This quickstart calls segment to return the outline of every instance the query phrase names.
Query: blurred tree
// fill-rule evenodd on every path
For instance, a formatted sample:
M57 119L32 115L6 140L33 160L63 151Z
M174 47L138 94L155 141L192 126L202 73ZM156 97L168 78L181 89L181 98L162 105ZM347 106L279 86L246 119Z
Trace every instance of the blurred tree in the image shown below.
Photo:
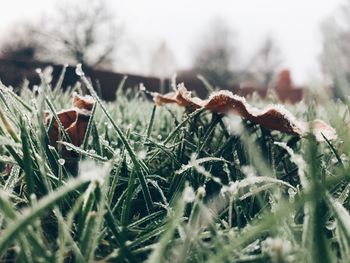
M31 57L31 59L38 58L42 60L51 61L58 63L81 63L86 66L95 67L111 66L116 49L120 43L122 28L115 23L115 17L109 7L107 0L84 0L82 1L69 1L59 2L56 12L48 18L43 18L40 22L33 25L29 28L24 26L21 34L22 38L10 40L2 49L4 56L18 59ZM36 41L27 41L32 38Z
M33 26L29 22L24 24L18 24L14 25L7 38L2 43L0 50L0 57L5 59L25 61L30 61L40 59L41 54L44 48L40 42L35 35Z
M261 85L265 88L271 87L272 82L276 76L278 68L282 61L281 55L280 51L272 37L268 36L262 43L252 58L248 66L246 71L251 73L255 75L255 77Z
M109 7L108 2L104 0L86 0L75 2L66 2L60 3L57 16L53 20L48 29L44 34L51 40L51 43L59 56L54 59L66 61L68 59L75 63L81 63L88 66L95 67L110 65L113 59L113 54L116 49L121 33L121 28L116 26L115 22L115 18Z
M208 29L202 37L196 42L196 50L194 51L193 68L205 77L209 82L222 88L231 86L237 83L237 77L234 72L234 66L237 61L237 56L235 44L234 33L226 22L220 19L215 19L210 25Z
M335 15L326 19L321 23L322 45L322 50L320 56L320 62L323 73L327 82L330 82L333 87L334 95L340 98L350 94L350 91L345 87L348 87L350 83L350 14L350 0L347 0L345 4L339 9Z
M150 71L151 75L161 78L168 78L172 76L176 71L176 60L174 54L166 42L163 41L154 52L152 56L151 55Z

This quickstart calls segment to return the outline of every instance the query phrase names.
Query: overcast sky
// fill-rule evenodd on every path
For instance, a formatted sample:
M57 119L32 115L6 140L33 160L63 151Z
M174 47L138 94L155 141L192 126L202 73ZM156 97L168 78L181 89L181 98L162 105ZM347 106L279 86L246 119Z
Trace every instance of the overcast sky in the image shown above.
M196 40L205 30L212 19L220 17L227 21L236 33L240 55L242 62L253 53L260 40L267 35L273 36L279 46L284 59L284 66L290 68L297 84L301 84L317 75L319 71L317 57L320 51L320 39L319 25L322 20L333 13L345 0L216 0L212 1L206 0L129 0L125 1L115 0L110 8L114 8L119 18L123 23L128 34L132 40L138 41L140 52L148 52L156 47L160 41L166 41L175 54L178 66L182 68L189 68L191 60L191 56ZM13 22L23 19L34 19L45 13L49 14L55 6L56 1L52 0L1 0L0 34L6 34L6 30Z

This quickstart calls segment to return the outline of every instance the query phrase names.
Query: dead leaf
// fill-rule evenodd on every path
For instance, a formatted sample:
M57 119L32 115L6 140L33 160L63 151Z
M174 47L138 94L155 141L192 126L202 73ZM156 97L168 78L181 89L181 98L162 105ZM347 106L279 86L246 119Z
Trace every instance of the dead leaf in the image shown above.
M154 94L154 100L157 105L162 105L170 103L175 103L181 106L196 108L200 108L203 106L203 102L201 99L192 97L192 92L187 90L185 86L183 84L179 84L178 88L173 92L168 93L164 95L157 93Z
M91 111L95 102L93 98L90 96L85 96L83 97L79 95L74 95L73 98L73 105L77 108L86 111Z
M93 107L94 101L89 95L84 97L77 95L73 95L73 103L74 107L66 110L61 111L57 113L58 118L62 124L63 127L69 136L72 144L76 146L80 146L83 142L91 114L91 111ZM52 127L49 131L50 145L56 146L60 132L58 122L55 120ZM46 114L46 124L48 125L51 121L52 115L50 114Z
M216 112L226 114L235 114L245 119L260 125L265 128L299 136L304 136L308 134L311 129L318 141L324 141L322 134L329 140L337 139L336 130L321 120L316 120L311 123L309 123L297 120L292 113L287 110L281 105L271 105L262 110L256 108L247 103L244 97L238 96L227 90L222 90L215 92L206 100L202 100L196 97L192 97L191 92L186 90L188 89L181 83L176 91L163 95L156 93L154 96L154 100L157 105L161 105L169 103L176 103L177 105L194 108L204 108Z

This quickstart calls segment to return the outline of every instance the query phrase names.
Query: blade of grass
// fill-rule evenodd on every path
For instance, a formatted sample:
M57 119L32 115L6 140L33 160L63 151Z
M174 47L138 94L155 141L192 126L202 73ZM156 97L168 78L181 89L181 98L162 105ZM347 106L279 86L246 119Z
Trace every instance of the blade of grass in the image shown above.
M142 162L138 160L136 155L123 132L115 122L108 112L106 108L96 93L92 86L88 80L85 76L81 69L81 64L79 70L79 64L77 67L78 74L89 91L94 98L100 106L102 110L111 123L114 128L119 136L130 156L130 157L136 168L138 177L140 181L142 187L142 191L145 199L148 211L151 211L153 208L153 203L151 195L148 187L146 182L144 174L142 170L148 171L148 169Z
M56 203L67 195L71 192L85 185L86 181L79 179L72 180L65 185L59 188L55 191L46 196L37 202L37 204L33 207L24 211L21 217L20 217L9 226L6 230L2 232L0 239L0 258L4 254L6 250L16 238L28 225L32 224L35 220L46 212L47 212L49 208L53 207Z

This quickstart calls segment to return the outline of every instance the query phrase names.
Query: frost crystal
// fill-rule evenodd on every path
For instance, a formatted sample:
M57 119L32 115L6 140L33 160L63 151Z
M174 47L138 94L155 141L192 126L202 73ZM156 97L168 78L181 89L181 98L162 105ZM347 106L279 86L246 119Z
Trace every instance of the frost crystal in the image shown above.
M289 200L291 203L294 202L295 195L297 194L297 191L291 188L288 189Z
M79 175L82 180L87 181L96 182L100 184L102 184L103 183L105 178L108 174L109 168L110 170L110 165L107 163L102 166L91 160L87 160L87 161L82 162L80 166L80 173Z
M230 117L226 117L223 119L229 133L236 136L241 135L244 129L242 124L242 120L239 116L232 114L228 116Z
M190 203L194 201L195 199L195 194L194 189L190 186L186 186L184 190L183 196L185 201L185 202Z
M65 164L65 160L61 158L62 159L58 159L58 163L62 166Z
M36 92L39 90L39 87L36 85L33 86L33 91Z
M199 198L203 198L206 194L206 191L204 187L199 187L197 191L197 195Z
M139 86L140 91L146 91L146 89L143 83L142 82Z
M304 159L299 155L294 153L294 152L286 143L280 142L273 143L281 147L287 151L290 156L290 160L298 166L298 173L301 183L305 188L309 187L308 179L307 178L305 174L305 172L307 169L307 165Z
M331 231L335 230L336 226L337 228L337 222L335 220L331 220L326 223L326 228Z
M285 255L291 252L292 248L291 242L288 240L287 240L280 238L274 238L268 237L262 244L262 250L273 257L277 257L283 255Z
M85 75L82 69L82 64L77 64L75 72L78 76L84 76Z
M250 177L254 177L257 176L257 173L254 167L252 166L242 166L241 169L242 173L248 178Z
M240 185L238 181L234 182L230 182L230 184L228 188L229 193L234 197L238 197Z
M143 150L139 152L138 153L138 159L143 160L146 158L147 154L147 152Z
M94 149L90 149L88 152L91 154L96 154L96 151Z

